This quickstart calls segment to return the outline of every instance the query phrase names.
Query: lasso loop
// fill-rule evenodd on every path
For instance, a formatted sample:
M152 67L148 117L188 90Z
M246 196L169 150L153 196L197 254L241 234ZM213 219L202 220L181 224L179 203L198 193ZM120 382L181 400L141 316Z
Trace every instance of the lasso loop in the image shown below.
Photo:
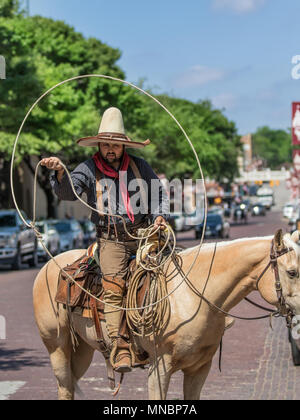
M109 306L118 309L128 310L146 309L154 306L166 299L186 280L193 267L200 252L203 242L207 216L207 197L203 174L200 162L194 146L181 125L169 110L153 96L149 93L129 82L111 76L98 74L90 74L86 75L82 75L70 78L58 83L49 89L36 100L25 116L19 129L14 143L11 162L10 173L10 179L12 198L17 211L21 219L26 226L32 228L38 239L46 252L59 268L79 287L89 295L102 302L99 298L95 297L82 287L67 273L59 265L44 244L40 234L35 227L36 215L35 206L36 208L36 193L37 171L40 161L35 171L34 203L33 221L29 223L26 221L21 212L16 201L13 183L13 169L17 144L23 128L26 121L33 110L37 106L40 101L56 88L71 81L87 78L94 77L107 79L119 82L129 86L139 91L149 97L160 106L164 109L175 122L182 132L189 143L195 156L200 173L203 181L204 201L204 217L202 234L198 248L193 261L186 274L181 273L182 277L182 281L170 293L159 300L148 305L138 308L122 308L109 304ZM88 204L83 201L75 192L70 176L64 164L63 166L67 173L72 186L73 191L76 195L76 197L88 207L91 208ZM121 218L125 229L127 231L124 218L118 214L113 216ZM158 229L148 236L142 239L147 239L158 231L159 227ZM94 208L91 209L94 211L99 211ZM129 234L132 238L137 239L130 234ZM173 234L175 238L174 231Z

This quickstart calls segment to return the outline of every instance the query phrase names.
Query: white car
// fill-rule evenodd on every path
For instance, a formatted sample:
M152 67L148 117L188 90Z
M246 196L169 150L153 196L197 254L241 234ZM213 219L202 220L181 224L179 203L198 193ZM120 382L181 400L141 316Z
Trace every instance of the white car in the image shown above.
M294 210L295 205L292 203L287 203L283 208L283 217L289 219L292 217Z
M263 205L268 209L272 209L271 208L274 204L274 194L272 189L268 187L264 187L259 188L256 193L257 198L257 202Z
M37 228L42 235L42 239L44 244L52 255L57 255L60 251L60 235L56 229L50 221L44 220L46 221L41 221L36 223ZM40 241L38 241L38 249L37 253L39 259L47 260L50 258L44 249Z

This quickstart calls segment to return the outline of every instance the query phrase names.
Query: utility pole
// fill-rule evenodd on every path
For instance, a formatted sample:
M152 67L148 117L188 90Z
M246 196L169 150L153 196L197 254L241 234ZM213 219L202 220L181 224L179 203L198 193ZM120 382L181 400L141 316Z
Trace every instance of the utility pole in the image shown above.
M30 14L30 0L26 0L26 8L27 16L31 15Z

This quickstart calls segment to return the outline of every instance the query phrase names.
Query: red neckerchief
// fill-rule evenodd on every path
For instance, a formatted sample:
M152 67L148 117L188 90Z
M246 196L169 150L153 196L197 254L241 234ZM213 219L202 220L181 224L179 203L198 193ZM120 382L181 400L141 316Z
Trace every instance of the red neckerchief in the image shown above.
M119 171L122 171L121 176L120 176L119 172L106 163L99 152L98 152L92 157L96 166L101 172L109 177L117 179L121 178L120 179L120 189L122 197L124 203L126 208L127 214L132 223L134 222L134 217L131 206L129 194L127 189L127 185L125 185L124 174L128 170L130 159L129 155L124 151L122 162Z

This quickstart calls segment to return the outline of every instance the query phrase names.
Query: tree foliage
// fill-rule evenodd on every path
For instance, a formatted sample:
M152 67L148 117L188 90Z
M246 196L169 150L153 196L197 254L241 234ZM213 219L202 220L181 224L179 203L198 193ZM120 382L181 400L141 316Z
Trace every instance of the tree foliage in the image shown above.
M16 15L19 14L20 5L18 0L0 0L0 16L4 17L5 18L11 18Z
M263 160L266 166L272 169L280 169L281 166L291 161L292 150L291 139L291 134L284 130L275 130L270 128L266 126L264 126L257 129L252 138L253 142L253 153L255 157Z
M86 39L67 24L38 16L28 17L15 13L16 2L1 0L2 10L0 17L0 40L7 63L7 78L0 86L0 151L9 160L15 135L26 113L35 100L49 88L65 79L84 74L104 74L124 79L124 72L115 64L120 56L120 51L112 48L93 38ZM75 146L75 140L80 137L97 133L100 116L109 105L120 106L118 97L123 97L123 109L125 105L124 97L128 97L127 105L138 107L138 96L133 93L123 93L126 87L98 78L90 78L64 84L53 91L35 108L25 124L17 149L17 162L23 160L33 172L32 156L44 157L51 155L59 155L67 165L74 166L88 155L91 150ZM49 173L45 168L41 168L38 178L39 185L43 188L48 200L48 214L54 216L54 199L49 182ZM9 15L9 3L12 8Z
M164 95L158 97L159 101L172 113L187 134L193 145L200 161L204 175L219 180L226 178L230 180L238 173L237 162L237 157L240 145L236 130L235 124L231 122L218 110L213 109L210 101L203 101L196 104L187 100L175 98ZM191 147L183 133L174 120L159 106L148 100L146 109L149 118L145 133L153 142L149 158L154 168L170 177L182 177L188 173L197 178L200 175L196 159Z
M188 173L199 176L193 153L186 139L170 116L151 100L128 86L121 83L101 78L91 77L70 82L59 86L40 102L27 120L17 148L17 164L22 160L33 173L32 155L40 158L52 155L58 155L70 169L94 152L93 149L76 146L76 138L97 134L101 115L108 106L117 106L122 112L127 133L134 140L151 139L152 143L142 153L157 172L164 173L169 177L182 176ZM63 80L80 75L93 74L101 74L124 79L124 71L116 64L122 53L117 49L113 48L94 38L86 38L66 23L38 16L26 17L18 8L19 1L13 0L0 0L0 44L7 63L7 79L0 83L0 155L8 161L11 156L13 142L18 128L30 107L41 94ZM236 159L239 147L239 142L234 123L230 121L218 110L213 109L209 101L196 103L163 95L158 98L175 116L189 135L199 156L205 174L220 180L225 177L231 180L237 172ZM54 197L48 180L49 172L41 167L38 178L39 185L45 192L48 202L48 216L54 216Z

